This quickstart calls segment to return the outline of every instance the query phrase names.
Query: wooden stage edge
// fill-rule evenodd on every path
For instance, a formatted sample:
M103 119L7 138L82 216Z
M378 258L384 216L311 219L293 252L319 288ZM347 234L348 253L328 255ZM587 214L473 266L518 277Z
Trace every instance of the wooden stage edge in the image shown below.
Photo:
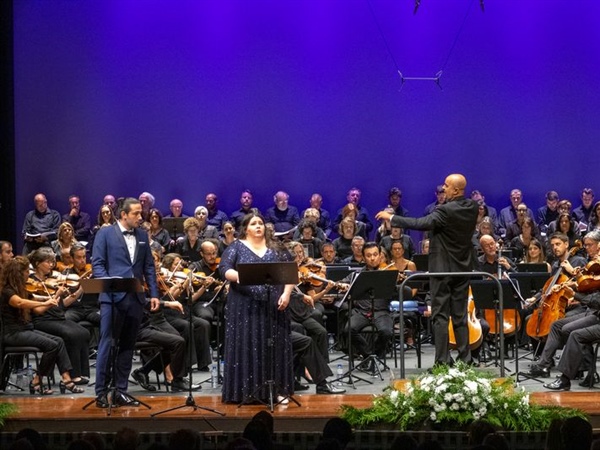
M140 396L140 400L147 403L151 409L142 406L134 408L114 408L109 416L106 410L97 408L94 403L83 411L82 407L93 399L89 396L55 395L44 397L38 397L25 395L1 396L0 402L10 402L18 406L19 412L14 416L6 419L2 432L15 432L25 427L31 427L41 432L79 432L83 431L114 432L126 426L131 427L141 432L167 432L183 428L192 428L202 432L241 432L250 418L259 411L269 409L262 405L247 405L241 406L221 403L220 396L204 395L193 397L198 409L186 405L186 395L174 395ZM341 405L348 404L357 407L369 407L372 403L373 395L295 395L296 399L301 403L300 407L293 403L276 406L274 410L276 432L321 432L326 421L337 416ZM600 391L584 392L536 392L531 394L531 401L540 404L573 407L587 412L596 434L600 429ZM170 412L160 413L177 405L182 408ZM209 408L222 412L224 416L202 409Z

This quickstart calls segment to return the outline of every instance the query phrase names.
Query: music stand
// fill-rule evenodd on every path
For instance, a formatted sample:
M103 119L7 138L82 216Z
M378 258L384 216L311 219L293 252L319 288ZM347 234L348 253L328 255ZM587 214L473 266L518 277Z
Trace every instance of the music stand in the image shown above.
M166 230L170 232L171 237L174 242L177 238L184 235L184 229L183 224L186 218L182 217L166 217L162 219L162 225Z
M412 260L415 264L417 269L417 271L421 271L426 272L429 270L429 254L416 254L412 255Z
M548 271L548 267L546 263L520 263L516 264L516 268L517 272L522 273L547 273L549 278L550 274Z
M395 296L396 288L396 283L399 271L397 270L362 270L364 271L358 272L346 294L343 298L334 304L338 308L348 301L349 316L348 321L348 342L349 370L334 380L334 382L342 379L348 377L347 384L351 384L355 388L353 377L371 384L373 384L369 381L353 375L355 369L352 348L352 341L351 320L353 300L370 300L371 304L371 311L373 311L374 303L375 298L391 299ZM381 379L383 379L376 362L381 362L377 355L371 354L360 363L368 367L368 363L372 362Z
M490 309L494 310L494 314L496 329L503 338L498 340L503 344L496 345L496 350L504 344L504 323L503 318L500 318L499 311L500 301L503 306L503 311L509 310L513 310L514 318L516 324L519 316L520 302L514 291L512 284L507 280L499 280L502 287L502 298L499 299L498 286L495 280L471 280L471 290L475 304L478 309ZM515 350L516 362L515 373L518 373L518 331L515 326ZM495 365L498 366L496 354ZM504 352L504 348L500 348L500 352ZM505 367L506 370L511 370L509 369Z
M95 278L93 279L81 279L80 284L85 294L116 293L124 293L131 294L143 292L145 291L140 281L136 278ZM110 372L111 379L106 396L108 402L107 415L111 416L111 413L117 393L116 382L116 365L118 345L114 335L115 321L114 302L111 296L110 298L111 310L111 337L109 361L111 365ZM132 400L139 402L139 404L151 410L151 406L127 393L120 393ZM90 405L98 400L100 395L83 406L83 410L87 409Z
M241 286L254 285L296 285L298 282L298 267L296 262L269 262L265 263L241 263L236 266L239 278L238 283ZM270 408L271 414L274 410L274 406L281 403L287 399L291 400L298 406L302 405L291 395L287 394L280 400L275 403L276 393L280 388L275 384L274 363L274 333L273 306L271 300L271 289L267 287L267 301L265 306L267 319L267 325L270 335L267 339L267 359L269 366L269 378L265 381L252 392L249 397L243 400L238 407L256 401ZM256 396L266 387L268 390L268 403Z

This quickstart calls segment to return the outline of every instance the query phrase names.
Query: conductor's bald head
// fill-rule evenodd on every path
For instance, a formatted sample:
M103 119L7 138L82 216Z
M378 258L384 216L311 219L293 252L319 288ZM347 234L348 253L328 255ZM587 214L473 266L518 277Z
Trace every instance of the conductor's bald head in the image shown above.
M460 196L464 196L465 191L467 182L465 177L461 174L451 174L446 177L443 187L446 195L446 199L449 200Z

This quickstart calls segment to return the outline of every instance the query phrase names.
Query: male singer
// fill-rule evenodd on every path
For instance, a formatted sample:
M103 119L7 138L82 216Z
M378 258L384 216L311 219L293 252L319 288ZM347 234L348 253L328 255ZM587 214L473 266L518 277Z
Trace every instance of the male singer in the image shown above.
M97 358L95 391L97 395L96 406L100 408L107 408L112 400L114 406L139 406L139 402L127 395L128 379L132 364L134 345L143 314L143 310L146 300L144 292L129 293L121 292L100 293L100 308L101 316L100 337ZM139 200L132 198L126 198L118 206L119 219L113 226L100 228L95 238L92 255L93 277L98 278L114 277L121 278L135 278L147 284L150 294L152 311L159 309L158 293L155 269L147 234L138 228L141 222L142 206ZM109 381L112 373L111 344L113 338L117 350L114 385L117 391L114 399L108 398Z
M430 230L429 272L465 272L473 270L474 252L471 239L475 228L478 211L478 205L475 201L465 198L466 178L460 174L451 174L445 180L443 187L447 202L440 205L427 216L420 218L410 218L394 215L384 211L379 212L375 217L379 220L391 220L392 226L420 230ZM435 364L447 364L451 362L449 351L448 322L451 316L456 338L459 359L467 363L471 362L467 321L467 310L469 277L430 278L430 289L432 301L432 318L435 343Z

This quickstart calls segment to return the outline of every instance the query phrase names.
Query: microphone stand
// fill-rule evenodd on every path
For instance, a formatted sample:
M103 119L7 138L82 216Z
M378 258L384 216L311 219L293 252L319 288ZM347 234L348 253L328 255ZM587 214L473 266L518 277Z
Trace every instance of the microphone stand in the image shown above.
M188 394L184 404L169 408L150 415L151 418L162 414L187 407L192 407L194 412L199 409L217 414L221 416L225 416L225 413L215 409L198 405L193 397L192 388L193 383L192 372L192 364L191 366L194 337L192 314L192 303L193 289L192 285L193 273L191 270L188 276L187 294L188 318L188 334L187 338L188 342ZM206 418L202 419L215 431L219 431Z

